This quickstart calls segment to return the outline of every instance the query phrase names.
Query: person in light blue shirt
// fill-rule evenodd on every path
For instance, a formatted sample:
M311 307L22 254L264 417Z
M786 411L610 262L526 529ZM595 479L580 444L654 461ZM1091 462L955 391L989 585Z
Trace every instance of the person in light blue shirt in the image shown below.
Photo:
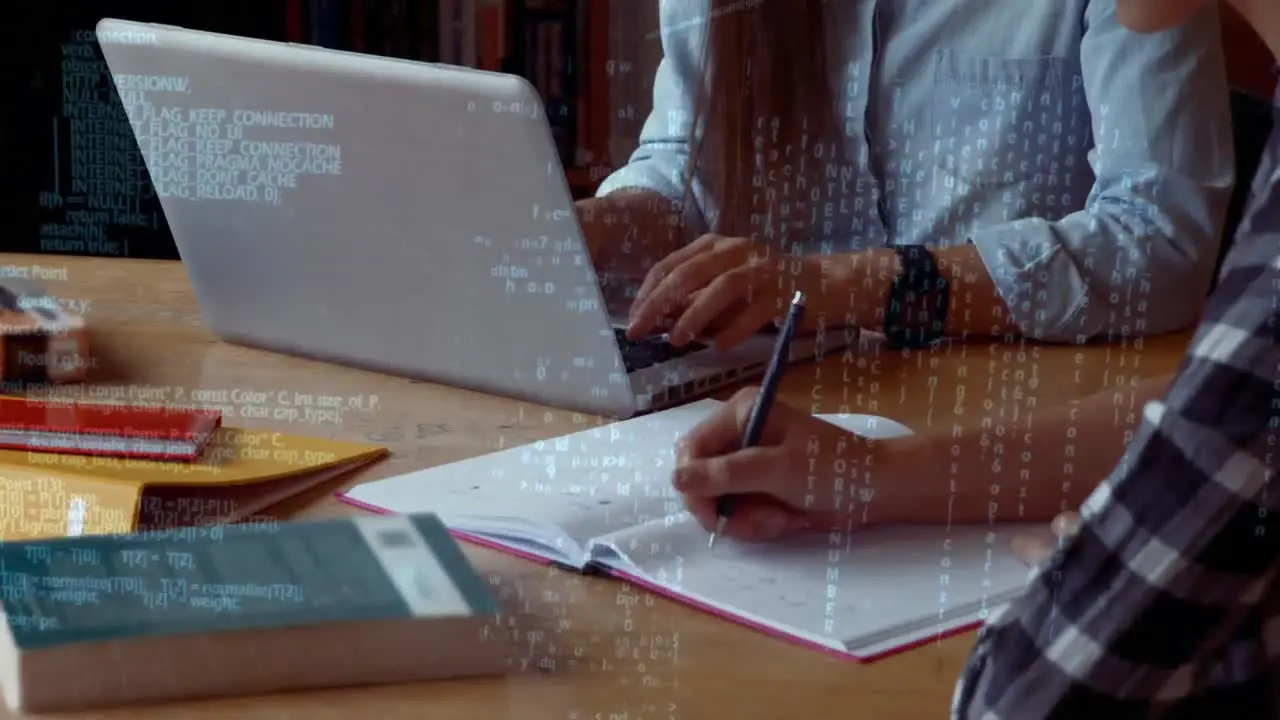
M1211 279L1234 177L1229 110L1216 9L1209 3L1191 23L1154 35L1131 34L1117 21L1115 0L662 0L660 40L664 53L654 81L654 104L630 161L605 179L595 197L578 203L589 251L602 273L644 278L632 306L631 335L638 338L665 329L676 344L697 339L731 347L781 315L797 289L809 295L804 332L837 326L896 327L899 345L925 345L943 336L1023 337L1058 342L1153 334L1187 328L1197 319Z

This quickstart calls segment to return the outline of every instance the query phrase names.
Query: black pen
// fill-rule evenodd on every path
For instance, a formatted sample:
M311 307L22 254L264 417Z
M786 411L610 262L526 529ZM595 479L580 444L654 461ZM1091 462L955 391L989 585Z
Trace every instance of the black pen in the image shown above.
M784 321L780 329L772 355L763 380L762 386L749 415L741 445L744 450L758 444L775 396L783 372L789 360L790 346L804 313L805 295L801 292L796 292ZM736 495L724 495L717 499L717 524L709 539L709 547L713 547L718 535L722 534L732 513Z

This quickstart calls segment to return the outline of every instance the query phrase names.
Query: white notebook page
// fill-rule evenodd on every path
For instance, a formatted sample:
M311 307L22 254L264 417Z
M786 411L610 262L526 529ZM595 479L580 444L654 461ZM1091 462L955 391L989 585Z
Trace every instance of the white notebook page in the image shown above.
M712 413L721 403L712 399L702 401L561 437L361 485L346 493L351 499L396 513L434 512L452 529L489 536L522 538L556 546L558 537L567 562L581 562L591 539L682 511L682 506L671 484L676 439Z
M681 517L619 532L605 540L623 559L618 568L635 571L672 592L722 609L726 612L831 646L855 648L933 626L950 619L967 620L978 608L1001 605L1024 587L1028 569L1008 552L1010 537L1029 526L904 526L807 537L772 543L747 543L724 539L708 549L708 534L686 513Z
M683 511L670 482L676 440L722 404L709 399L645 416L357 486L345 495L353 500L396 513L435 512L453 529L480 535L571 564L583 563L586 545L594 538ZM824 415L818 417L868 437L889 437L911 433L909 429L891 420L863 415Z

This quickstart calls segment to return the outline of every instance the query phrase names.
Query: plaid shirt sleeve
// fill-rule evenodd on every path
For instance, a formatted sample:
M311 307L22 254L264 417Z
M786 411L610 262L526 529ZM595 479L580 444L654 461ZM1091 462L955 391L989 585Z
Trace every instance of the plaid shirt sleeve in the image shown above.
M1274 231L1256 235L1248 248L1236 248L1251 261L1229 267L1209 301L1203 321L1164 401L1148 404L1140 428L1120 464L1081 507L1081 528L1030 581L1026 593L984 627L953 697L952 717L978 720L1110 717L1280 718L1280 584L1276 583L1280 562L1280 488L1268 488L1280 460L1280 244Z

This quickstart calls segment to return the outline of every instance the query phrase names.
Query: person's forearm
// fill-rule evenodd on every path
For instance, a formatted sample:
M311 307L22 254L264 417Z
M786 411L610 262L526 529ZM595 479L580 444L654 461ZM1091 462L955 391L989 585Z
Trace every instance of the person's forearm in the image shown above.
M898 254L891 249L874 249L815 258L821 265L822 286L820 292L819 314L826 315L826 326L857 326L879 331L884 327L886 302L899 269ZM960 246L932 249L941 273L949 283L949 303L943 333L951 337L998 337L1019 332L976 248L968 243Z
M983 523L991 521L1047 521L1060 512L1077 509L1093 489L1117 466L1140 421L1145 404L1162 396L1172 380L1170 374L1103 391L1071 404L1037 412L1002 433L976 425L955 430L942 430L883 443L881 464L899 475L876 484L878 488L892 481L886 490L901 497L885 496L896 513L908 515L893 518L894 522L923 522Z
M656 192L629 189L617 191L603 197L589 199L578 203L579 216L593 265L602 273L619 278L642 279L647 271L659 260L684 244L686 230L682 214L674 203Z

